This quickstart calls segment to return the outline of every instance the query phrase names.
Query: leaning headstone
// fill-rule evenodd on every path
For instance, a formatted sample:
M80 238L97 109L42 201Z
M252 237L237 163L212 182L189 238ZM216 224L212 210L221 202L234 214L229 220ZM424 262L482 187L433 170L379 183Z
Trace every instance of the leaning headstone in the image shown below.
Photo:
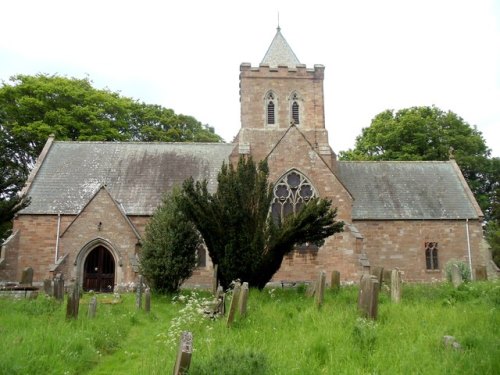
M90 318L94 318L96 314L97 300L97 299L94 295L89 302L88 313L88 317Z
M398 269L393 269L391 273L391 300L396 303L399 303L401 299L402 290L402 286L401 273Z
M234 320L237 307L239 303L239 298L241 289L241 285L240 282L236 282L233 291L233 295L228 315L227 321L227 325L229 328L232 324Z
M246 315L249 290L248 282L244 282L242 285L239 300L239 306L238 304L239 309L239 313L241 317L245 317Z
M323 304L324 300L324 294L326 279L326 275L325 271L321 271L319 274L317 283L318 289L316 295L316 304L319 309Z
M33 269L30 267L26 267L22 272L21 280L20 285L25 286L32 286L33 280Z
M44 279L43 283L44 293L49 296L51 296L53 295L53 291L52 282L50 279Z
M142 307L142 295L143 289L142 291L143 285L143 277L144 276L140 275L136 291L136 307L137 309L141 309Z
M173 375L183 375L188 374L191 361L192 354L193 348L193 337L191 332L185 331L181 335L179 348L173 372Z
M478 281L485 281L488 279L487 276L487 270L486 266L476 266L475 271L475 280Z
M151 308L151 295L150 288L146 288L145 293L145 312L149 313Z
M331 281L331 289L335 290L339 290L340 288L340 272L335 270L333 272L332 270Z
M379 288L381 288L382 283L383 279L383 275L384 269L383 267L377 267L373 267L373 268L371 272L371 275L375 276L377 279L379 284Z
M379 283L376 277L372 275L364 274L360 281L360 286L358 298L358 308L362 316L375 320L377 318L378 308L378 303Z
M451 268L451 275L452 283L456 289L459 285L461 285L463 281L462 279L462 276L458 265L457 264L453 264Z
M383 284L390 286L391 285L392 275L392 270L388 269L384 269L383 274Z
M64 299L64 279L62 274L58 273L55 277L54 280L54 284L53 289L54 297L59 301L63 301Z
M75 283L73 287L72 291L68 296L67 302L66 317L68 319L72 319L70 318L76 319L78 318L79 306L80 296L78 283Z

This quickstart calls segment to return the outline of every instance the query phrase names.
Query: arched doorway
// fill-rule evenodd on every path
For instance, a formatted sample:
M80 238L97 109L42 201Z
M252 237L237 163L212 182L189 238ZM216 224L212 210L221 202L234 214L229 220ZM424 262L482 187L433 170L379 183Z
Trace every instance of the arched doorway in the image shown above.
M113 292L114 288L115 272L115 261L110 251L103 246L98 246L91 251L87 256L84 264L83 289L86 291L92 290L98 292Z

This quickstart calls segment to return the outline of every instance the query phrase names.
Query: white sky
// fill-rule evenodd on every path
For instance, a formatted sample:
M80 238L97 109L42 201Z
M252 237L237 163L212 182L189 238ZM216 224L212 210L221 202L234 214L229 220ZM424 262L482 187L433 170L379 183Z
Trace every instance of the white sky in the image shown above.
M45 73L81 78L88 75L96 87L109 89L150 104L157 104L194 117L212 126L227 141L231 141L240 127L239 98L239 66L243 61L258 66L275 34L279 14L282 33L301 62L312 68L315 63L325 65L325 115L331 145L336 152L352 148L363 127L368 127L373 117L384 110L430 105L454 112L481 131L494 156L500 157L500 0L365 0L336 1L255 0L251 1L221 0L140 1L88 0L17 0L0 2L0 80L7 80L11 75Z

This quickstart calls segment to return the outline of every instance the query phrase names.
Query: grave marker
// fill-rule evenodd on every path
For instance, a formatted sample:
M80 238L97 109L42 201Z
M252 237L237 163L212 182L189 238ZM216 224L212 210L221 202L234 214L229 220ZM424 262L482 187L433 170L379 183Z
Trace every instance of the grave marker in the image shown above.
M142 295L143 281L143 277L141 274L139 277L139 280L136 291L136 307L137 309L141 309L142 307Z
M188 374L191 360L193 345L193 337L191 332L185 331L181 335L179 348L176 361L173 372L173 375L181 375Z
M245 317L246 315L249 290L248 282L244 282L242 285L241 291L239 299L239 313L241 317Z
M26 267L28 268L23 269L21 279L20 285L23 286L32 286L33 278L33 269L30 267Z
M380 289L382 284L383 279L384 269L383 267L377 267L379 266L375 267L374 267L371 273L372 276L375 276L378 281L379 284L378 285Z
M80 296L78 283L75 283L73 287L72 292L68 295L66 313L66 318L69 319L71 318L76 319L78 318L79 306Z
M399 270L395 269L391 271L391 300L396 303L399 303L401 299L402 286L401 273Z
M456 288L462 284L463 280L462 281L462 276L458 265L457 264L453 264L451 268L451 278L453 286Z
M376 276L364 274L360 281L360 286L358 300L358 308L362 316L375 320L377 318L378 306L378 301L379 283Z
M332 270L331 281L331 288L335 290L339 290L340 288L340 272L335 270L333 272Z
M53 293L55 298L59 301L63 301L64 299L64 281L63 274L59 273L54 277Z
M486 266L476 266L475 271L475 280L478 281L485 281L488 279L487 274L487 270Z
M53 291L52 282L50 279L44 279L43 283L44 293L49 296L51 296L53 295Z
M218 266L216 263L214 266L213 272L212 285L212 289L213 295L216 295L218 288Z
M324 301L324 292L326 280L326 275L325 271L321 271L319 274L317 282L317 283L316 304L319 309L322 305Z
M151 306L151 295L150 288L146 288L145 293L145 310L148 314L150 312Z
M241 286L240 282L236 282L233 291L233 296L231 302L230 309L228 315L227 322L227 326L230 327L233 323L236 311L239 301Z
M88 317L90 318L94 318L96 314L97 300L97 299L94 295L89 302L88 313Z

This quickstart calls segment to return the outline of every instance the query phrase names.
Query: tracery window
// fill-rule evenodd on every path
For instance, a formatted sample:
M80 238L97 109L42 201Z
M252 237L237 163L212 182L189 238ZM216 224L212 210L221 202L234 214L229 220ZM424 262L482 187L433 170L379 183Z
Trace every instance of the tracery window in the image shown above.
M271 208L273 220L277 222L283 221L286 216L299 212L302 207L309 202L312 198L317 197L316 191L308 179L301 173L296 170L292 170L279 179L274 188L274 195Z
M425 242L425 247L426 269L429 270L435 270L439 269L438 256L438 243L436 242Z
M276 104L275 105L276 99L275 95L273 92L269 92L266 96L266 120L268 125L274 125L276 122L275 110Z

